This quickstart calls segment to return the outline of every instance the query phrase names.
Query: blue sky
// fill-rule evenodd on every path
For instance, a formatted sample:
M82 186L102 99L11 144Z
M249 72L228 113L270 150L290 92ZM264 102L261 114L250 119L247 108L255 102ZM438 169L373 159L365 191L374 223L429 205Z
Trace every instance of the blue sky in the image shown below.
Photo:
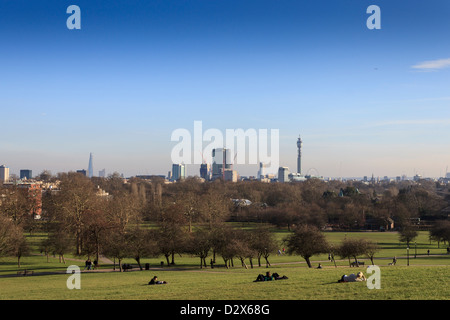
M300 133L303 140L303 172L313 170L326 177L415 175L443 176L450 161L450 47L450 3L445 0L417 1L353 0L331 1L257 0L63 1L23 1L0 0L0 107L2 118L2 138L0 142L0 163L6 164L14 174L27 167L36 174L45 169L55 172L87 168L90 151L94 154L94 172L105 168L108 174L115 171L126 174L166 174L171 168L170 152L176 143L170 141L171 133L178 128L193 130L194 120L202 121L204 129L280 129L280 164L296 169L296 139ZM368 30L366 8L373 3L381 8L381 30ZM68 30L66 9L73 3L81 8L81 30ZM257 166L242 168L242 175L256 175ZM194 165L187 174L199 174Z

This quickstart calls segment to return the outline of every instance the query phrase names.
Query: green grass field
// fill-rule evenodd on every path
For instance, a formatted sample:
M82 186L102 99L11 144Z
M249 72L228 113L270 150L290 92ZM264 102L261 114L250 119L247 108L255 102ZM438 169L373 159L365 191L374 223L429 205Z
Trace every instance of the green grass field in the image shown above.
M336 282L342 275L361 271L366 274L366 269L371 261L362 256L359 260L365 262L365 266L350 268L347 260L337 260L337 267L329 261L327 255L311 257L315 268L321 262L323 269L309 268L301 257L285 255L279 256L274 253L270 258L271 266L267 269L264 263L260 268L255 264L254 268L244 269L236 259L232 268L226 270L219 256L215 268L199 269L199 258L187 256L175 256L176 266L160 268L159 263L162 259L146 259L143 263L150 263L150 270L140 271L136 268L128 272L105 272L113 266L104 264L99 271L81 271L81 290L68 290L66 282L70 275L64 272L69 265L79 265L83 270L84 262L78 258L68 256L65 264L60 263L57 257L48 260L36 251L34 255L23 258L20 270L33 270L34 274L29 276L17 276L17 262L11 258L0 258L0 299L5 300L176 300L374 300L448 300L450 296L450 255L446 255L446 246L429 241L427 232L421 232L416 242L409 250L409 267L405 244L399 243L397 233L356 232L352 233L325 233L331 242L339 242L345 237L362 237L377 242L382 248L376 256L375 263L381 270L381 289L368 289L365 282L347 283ZM276 272L281 275L285 275L290 279L268 282L253 282L259 274L267 271ZM155 274L162 280L166 280L169 284L152 286L146 285ZM393 256L398 258L397 266L389 266ZM280 232L276 235L281 239L285 236L286 232ZM137 264L131 259L126 259L126 263ZM36 241L39 237L35 236L30 241Z

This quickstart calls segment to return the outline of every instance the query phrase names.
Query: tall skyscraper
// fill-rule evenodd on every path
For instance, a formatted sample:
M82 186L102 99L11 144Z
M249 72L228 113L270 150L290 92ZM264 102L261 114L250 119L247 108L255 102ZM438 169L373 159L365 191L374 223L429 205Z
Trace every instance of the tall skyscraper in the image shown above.
M208 181L211 177L211 173L210 164L206 163L202 163L200 167L200 177Z
M230 149L221 148L217 148L212 150L212 178L213 180L219 178L220 178L224 179L225 171L225 169L231 169L231 158Z
M300 135L297 141L298 154L297 163L297 173L300 174L301 174L301 155L302 141L300 137Z
M172 169L172 181L182 180L185 179L186 175L185 165L183 164L173 164Z
M3 183L4 183L9 181L9 168L4 165L1 165L0 168L0 182Z
M93 177L93 156L91 152L90 154L89 160L88 173L88 177L91 178Z

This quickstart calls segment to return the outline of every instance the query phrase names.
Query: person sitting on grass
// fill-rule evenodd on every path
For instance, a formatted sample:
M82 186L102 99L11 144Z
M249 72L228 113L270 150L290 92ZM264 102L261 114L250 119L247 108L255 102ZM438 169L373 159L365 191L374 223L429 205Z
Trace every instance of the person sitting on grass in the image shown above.
M356 275L353 273L349 275L343 275L342 278L337 282L353 282L362 281L366 281L366 279L362 272L360 272Z
M150 281L148 284L150 285L159 284L165 284L168 282L164 281L158 281L157 276L154 276Z

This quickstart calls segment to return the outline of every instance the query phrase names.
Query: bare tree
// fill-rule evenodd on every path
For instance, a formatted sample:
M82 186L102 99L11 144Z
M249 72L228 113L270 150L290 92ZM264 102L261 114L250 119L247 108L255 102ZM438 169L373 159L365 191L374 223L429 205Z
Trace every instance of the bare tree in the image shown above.
M16 186L12 186L4 189L2 191L3 196L0 202L0 212L11 218L15 225L24 225L28 220L33 218L31 212L35 205L33 198L28 195L28 190L24 188L20 188Z
M130 256L130 249L129 244L127 240L126 234L121 232L109 232L106 237L102 238L102 244L103 252L105 255L113 258L118 260L119 268L120 272L123 272L122 263L123 259ZM115 268L115 262L114 264L114 270Z
M450 244L450 221L446 220L439 220L441 221L437 221L429 232L430 234L430 239L434 240L438 242L438 248L440 242L447 242L447 244Z
M144 270L141 264L141 259L143 258L156 257L159 253L158 246L157 248L154 232L150 230L143 229L137 226L129 232L126 236L130 252L129 251L129 255L135 259L139 266L140 270Z
M275 239L273 234L267 226L261 226L249 231L251 234L251 247L256 253L258 261L258 266L261 267L261 258L264 258L266 262L266 267L270 267L269 256L273 253L278 249L278 244Z
M417 231L414 227L409 224L405 224L399 231L399 240L402 242L406 242L407 246L409 247L410 242L414 241L414 239L418 236L418 232Z
M209 187L205 193L201 195L201 202L199 203L201 212L202 219L209 224L210 229L212 229L214 225L224 222L229 215L230 211L230 206L231 204L230 199L225 196L216 189Z
M157 222L158 229L157 234L157 241L159 250L165 257L168 265L175 265L175 254L180 254L186 250L185 246L188 238L188 233L183 227L185 224L185 217L183 213L183 209L178 204L172 204L163 209L160 219ZM168 260L171 256L171 261Z
M300 225L295 229L293 234L285 238L285 242L288 250L288 254L297 254L303 257L310 268L312 267L310 260L310 258L314 255L328 252L329 245L324 235L320 231L317 227L305 225Z
M22 228L18 226L15 226L11 231L11 240L9 249L12 255L14 255L17 259L17 263L19 268L21 267L20 263L20 259L24 256L28 255L30 251L30 249Z
M367 256L371 261L372 265L374 265L374 257L376 253L380 250L380 247L375 243L369 240L366 240L366 248L365 253Z
M13 256L17 257L18 267L20 267L20 258L25 255L29 253L29 247L27 243L26 239L23 233L23 229L19 226L13 223L10 218L0 215L0 256Z
M82 235L85 217L94 206L98 199L94 187L88 178L78 173L71 173L65 174L60 174L59 176L61 180L60 189L54 196L55 197L54 201L58 221L63 222L69 231L70 230L75 236L76 254L79 255L82 253Z
M64 227L62 223L54 224L52 229L53 229L50 233L47 241L49 249L53 254L58 254L59 258L59 262L65 263L64 255L69 252L73 249L73 238L69 236L70 234Z
M210 230L203 229L199 229L191 234L189 242L187 251L192 254L200 258L200 269L207 266L206 260L212 247L212 238Z
M356 266L360 265L358 263L357 256L360 256L366 254L367 250L367 241L364 239L345 239L341 244L338 249L338 253L341 258L348 258L349 260L349 265L351 265L350 260L352 258L354 258Z

